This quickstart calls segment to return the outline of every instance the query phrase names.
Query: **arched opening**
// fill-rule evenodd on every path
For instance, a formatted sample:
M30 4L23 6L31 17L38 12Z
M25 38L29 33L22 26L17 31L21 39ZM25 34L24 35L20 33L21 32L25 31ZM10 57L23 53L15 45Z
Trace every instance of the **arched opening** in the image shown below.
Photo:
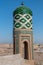
M28 42L26 41L24 41L24 59L28 59Z

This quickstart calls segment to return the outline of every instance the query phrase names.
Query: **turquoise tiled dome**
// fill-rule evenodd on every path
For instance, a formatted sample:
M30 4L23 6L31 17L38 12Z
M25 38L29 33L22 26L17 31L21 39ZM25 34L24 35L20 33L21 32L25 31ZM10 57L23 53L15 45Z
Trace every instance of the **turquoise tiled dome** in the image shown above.
M13 16L17 14L30 14L32 17L32 10L31 12L30 8L28 8L23 5L23 6L18 7L15 11L14 9Z
M14 22L15 29L19 29L17 28L24 29L28 29L26 28L31 29L32 29L32 11L28 8L23 5L22 5L19 7L15 10L14 10L13 14Z

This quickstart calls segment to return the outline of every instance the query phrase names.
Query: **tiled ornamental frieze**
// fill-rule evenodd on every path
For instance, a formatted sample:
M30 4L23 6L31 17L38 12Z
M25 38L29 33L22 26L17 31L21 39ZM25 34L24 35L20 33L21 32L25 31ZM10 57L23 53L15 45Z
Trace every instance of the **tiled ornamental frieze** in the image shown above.
M19 29L32 29L32 16L29 14L16 14L14 17L14 21L15 25L14 23L15 29L21 28Z

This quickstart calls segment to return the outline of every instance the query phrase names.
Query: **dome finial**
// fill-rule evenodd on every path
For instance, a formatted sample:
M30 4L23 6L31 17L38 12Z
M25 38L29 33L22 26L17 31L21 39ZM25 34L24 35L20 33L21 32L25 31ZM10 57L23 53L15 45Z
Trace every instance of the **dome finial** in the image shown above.
M21 5L24 5L24 2L22 1Z

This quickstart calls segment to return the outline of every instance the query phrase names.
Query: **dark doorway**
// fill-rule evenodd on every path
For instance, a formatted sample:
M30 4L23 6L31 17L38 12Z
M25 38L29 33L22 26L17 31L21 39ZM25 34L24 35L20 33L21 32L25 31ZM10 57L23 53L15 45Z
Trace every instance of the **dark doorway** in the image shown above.
M28 59L28 45L27 41L24 41L24 59Z

